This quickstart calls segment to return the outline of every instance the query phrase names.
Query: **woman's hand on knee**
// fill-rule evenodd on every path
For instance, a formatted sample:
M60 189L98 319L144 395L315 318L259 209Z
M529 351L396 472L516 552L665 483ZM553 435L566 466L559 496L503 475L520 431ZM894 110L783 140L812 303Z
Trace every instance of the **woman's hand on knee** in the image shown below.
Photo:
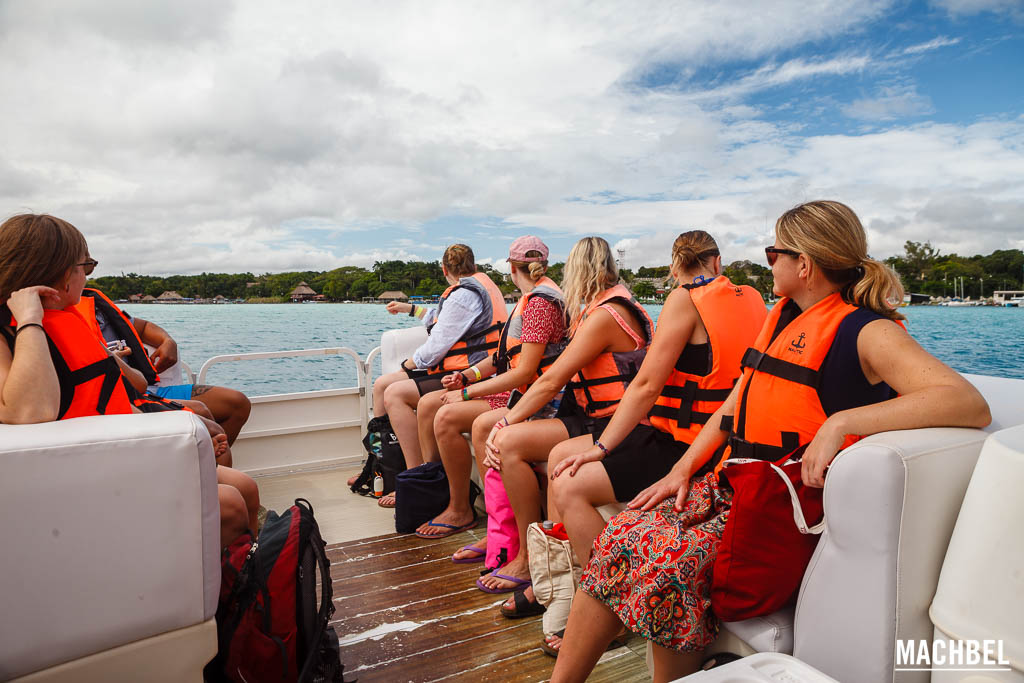
M591 462L600 462L604 457L604 453L597 446L592 446L582 453L570 456L562 460L554 467L550 476L551 480L555 480L562 473L568 471L568 476L574 476L580 467L584 464Z
M643 490L626 505L630 509L639 509L647 511L652 509L666 499L672 496L676 496L675 509L680 512L689 488L689 478L673 470L659 481Z

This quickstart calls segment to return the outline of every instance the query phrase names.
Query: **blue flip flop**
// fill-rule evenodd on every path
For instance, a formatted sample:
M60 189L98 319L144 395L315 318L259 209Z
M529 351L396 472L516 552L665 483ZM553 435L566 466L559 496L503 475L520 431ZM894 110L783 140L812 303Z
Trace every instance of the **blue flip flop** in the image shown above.
M430 520L427 525L433 527L442 527L449 530L439 534L424 534L420 532L414 532L417 537L428 539L434 539L445 538L452 535L475 528L479 522L478 518L474 515L474 519L469 523L462 526L458 526L444 523L440 523Z

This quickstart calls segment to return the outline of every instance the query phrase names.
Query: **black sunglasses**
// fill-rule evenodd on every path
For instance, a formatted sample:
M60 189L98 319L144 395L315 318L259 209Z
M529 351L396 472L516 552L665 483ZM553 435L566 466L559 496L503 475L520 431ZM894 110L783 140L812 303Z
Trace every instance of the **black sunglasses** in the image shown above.
M767 262L770 267L774 265L777 259L779 254L784 254L796 257L799 256L800 252L784 248L770 247L766 247L765 251Z
M90 275L98 264L97 260L90 258L85 261L76 265L84 267L83 268L84 273L86 276Z

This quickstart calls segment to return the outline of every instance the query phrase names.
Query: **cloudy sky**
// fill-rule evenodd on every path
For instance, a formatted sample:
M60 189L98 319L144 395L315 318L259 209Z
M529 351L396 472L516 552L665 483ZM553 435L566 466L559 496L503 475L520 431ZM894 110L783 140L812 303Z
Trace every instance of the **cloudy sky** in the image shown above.
M85 233L103 274L319 270L391 258L433 260L454 240L471 244L481 261L502 262L512 238L529 232L543 237L560 260L579 236L596 233L625 248L628 267L668 263L670 242L679 231L701 226L718 236L726 259L762 258L775 218L792 204L829 197L849 203L864 220L876 258L899 253L905 240L929 240L943 251L971 254L1024 246L1024 8L1023 0L822 0L614 2L350 2L299 0L284 2L0 0L0 213L49 212L72 221Z

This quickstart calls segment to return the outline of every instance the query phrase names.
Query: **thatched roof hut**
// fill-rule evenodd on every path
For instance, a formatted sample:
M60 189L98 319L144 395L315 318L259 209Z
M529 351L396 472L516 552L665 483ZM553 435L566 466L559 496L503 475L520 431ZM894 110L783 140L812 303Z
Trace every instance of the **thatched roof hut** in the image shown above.
M404 301L408 301L408 296L404 292L395 290L391 290L380 293L377 298L382 301L393 301L397 300Z
M291 301L301 301L310 300L316 296L316 292L303 281L298 284L292 291L290 294Z

